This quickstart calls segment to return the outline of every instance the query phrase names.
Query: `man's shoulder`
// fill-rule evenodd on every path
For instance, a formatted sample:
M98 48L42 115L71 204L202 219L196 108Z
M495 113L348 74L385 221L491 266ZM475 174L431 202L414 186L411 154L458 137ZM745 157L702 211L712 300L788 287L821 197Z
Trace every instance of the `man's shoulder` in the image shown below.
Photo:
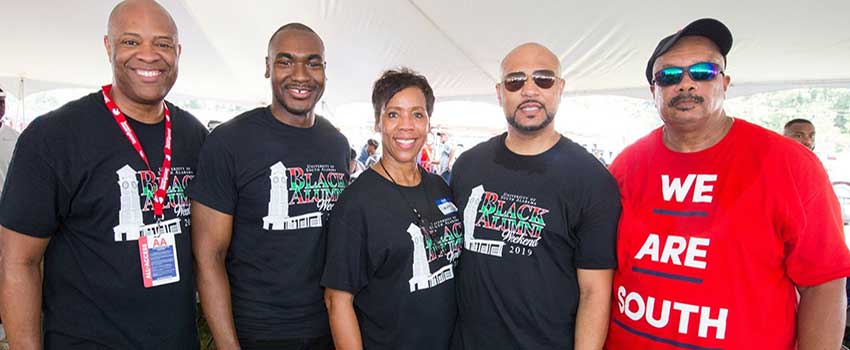
M200 131L205 133L207 129L197 117L190 112L166 100L166 103L172 118L175 124L178 123L184 124L187 127L196 132Z
M817 156L810 150L798 142L773 131L738 118L735 123L740 123L741 132L739 134L739 141L746 142L744 146L754 160L758 160L761 164L772 167L776 170L787 169L797 172L822 171L823 166Z
M661 145L658 140L662 131L662 127L654 129L631 144L624 148L620 155L627 158L631 158L636 155L644 153L647 151L651 151L657 148Z
M91 115L100 113L107 115L108 111L101 97L101 92L93 92L78 99L68 102L60 107L45 114L37 118L35 118L45 125L49 125L61 123L76 122L82 122L91 119Z
M40 137L56 141L78 136L84 135L86 131L97 125L99 121L107 119L110 115L107 110L100 97L100 92L95 92L69 102L56 109L38 117L28 124L21 134L22 138L29 139Z
M492 158L493 152L496 151L499 144L504 138L504 134L493 137L472 147L461 154L458 158L455 164L456 170L458 166L463 167L466 163L480 161L481 159Z
M253 128L260 124L260 120L262 119L262 115L267 112L267 107L258 107L241 113L222 123L213 129L213 133L226 134L237 133L243 131L247 128Z
M561 147L558 149L559 157L556 157L562 161L575 162L588 162L601 163L583 146L573 141L567 137L563 136L556 147Z
M316 115L315 124L316 122L316 129L321 135L323 137L327 138L336 142L343 142L348 149L348 140L341 131L332 124L329 120L322 116Z
M334 155L344 155L347 163L347 160L350 154L350 145L346 136L328 120L322 116L316 115L315 119L314 132L311 136L320 140L321 148L326 151L330 152Z
M610 175L604 164L584 147L578 144L566 137L562 137L560 142L561 146L557 155L549 158L555 162L552 165L555 169L560 170L567 171L580 178L596 178L602 176L610 176Z
M266 107L259 107L242 113L219 125L212 130L207 137L208 141L229 143L230 142L239 142L244 141L246 137L250 137L257 128L263 128L261 119Z
M794 140L784 136L778 133L740 118L735 118L735 126L739 128L739 139L753 145L752 150L769 150L768 146L786 148L790 150L805 150L805 147Z
M658 139L662 131L662 127L658 127L649 133L623 149L612 162L608 169L615 178L620 178L629 172L636 164L649 163L656 152L662 147Z

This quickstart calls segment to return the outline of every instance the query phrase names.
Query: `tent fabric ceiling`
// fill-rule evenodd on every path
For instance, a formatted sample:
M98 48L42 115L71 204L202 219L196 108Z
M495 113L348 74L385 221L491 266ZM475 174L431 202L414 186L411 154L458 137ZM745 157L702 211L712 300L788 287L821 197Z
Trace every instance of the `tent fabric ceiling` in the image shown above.
M846 68L850 53L850 0L827 0L812 2L781 0L686 2L661 0L644 2L614 0L610 1L404 0L339 1L335 0L298 1L286 0L161 0L177 21L183 50L178 81L173 90L174 95L257 103L270 101L269 83L264 78L264 58L269 35L283 24L297 20L314 28L325 41L328 83L323 100L332 106L369 101L372 83L383 70L402 65L417 69L429 78L439 99L495 102L494 86L499 78L499 61L511 48L523 42L536 41L548 46L561 59L568 95L619 95L648 98L649 93L643 73L645 63L658 40L700 17L714 17L729 25L735 39L727 70L733 81L732 95L796 87L850 87L850 69ZM55 87L96 87L110 80L110 68L102 41L108 14L115 2L99 0L43 1L7 1L0 15L4 51L0 63L0 83L15 94L23 77L25 95Z

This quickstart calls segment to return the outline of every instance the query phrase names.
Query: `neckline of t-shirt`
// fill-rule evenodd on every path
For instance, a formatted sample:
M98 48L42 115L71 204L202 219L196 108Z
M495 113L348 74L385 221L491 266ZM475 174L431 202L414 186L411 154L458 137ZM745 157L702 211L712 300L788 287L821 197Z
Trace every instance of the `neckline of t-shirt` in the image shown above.
M662 149L669 154L679 157L700 157L718 152L726 147L738 132L739 126L742 122L737 119L739 118L733 118L733 120L729 130L725 136L720 141L708 148L695 152L679 152L671 149L663 142L663 126L657 129L657 133L655 142Z
M159 128L164 127L165 122L164 118L157 122L152 124L143 122L140 121L135 119L128 115L125 115L126 118L128 122L132 124L133 128L137 128L137 127L153 129L154 128Z
M305 133L313 131L318 129L322 117L317 114L314 117L314 122L312 126L305 128L301 128L293 126L287 124L282 122L275 117L271 111L271 106L263 107L264 110L263 114L268 121L276 127L286 130L297 132L301 132Z
M103 92L99 91L91 94L90 96L99 107L99 108L104 114L108 114L110 118L108 119L114 122L114 118L112 114L103 102L102 93ZM138 125L144 127L154 127L163 126L166 120L163 118L156 123L152 124L142 122L136 119L129 115L124 114L126 120L131 123L135 126ZM168 107L172 117L172 121L173 123L175 107L172 104L165 101L169 105Z
M505 132L500 135L498 139L498 143L497 147L503 152L504 152L510 156L519 159L533 159L546 156L546 155L559 149L564 142L566 138L561 134L558 141L552 146L548 149L538 154L534 155L521 155L516 153L512 151L507 147L506 142L507 132Z
M385 184L399 188L403 190L412 190L419 189L424 183L427 179L428 174L422 167L418 166L417 167L421 175L421 179L419 184L411 186L406 186L394 183L389 179L383 176L379 173L370 167L362 173L361 173L359 178L363 178L361 177L368 172L372 172L374 176L380 179L380 181L384 182Z

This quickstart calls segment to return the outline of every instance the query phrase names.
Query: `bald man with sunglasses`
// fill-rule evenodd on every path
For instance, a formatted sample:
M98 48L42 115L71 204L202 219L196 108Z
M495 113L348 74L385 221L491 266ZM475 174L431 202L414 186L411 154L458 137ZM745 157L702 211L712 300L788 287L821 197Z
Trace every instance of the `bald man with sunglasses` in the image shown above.
M660 41L646 67L646 77L664 125L625 149L609 167L619 185L623 208L618 235L618 264L613 287L612 318L606 350L646 349L722 349L726 350L767 349L784 350L839 349L845 322L845 277L850 275L850 255L844 243L839 205L822 165L813 153L776 133L724 113L723 104L731 78L725 73L726 57L732 46L732 35L725 25L714 19L700 19Z
M535 349L602 349L608 324L613 270L616 266L615 237L620 208L616 183L601 163L583 148L557 132L552 122L556 114L565 84L560 75L560 61L550 50L538 44L528 43L513 49L501 63L501 80L495 87L508 124L506 132L465 152L455 163L451 181L454 198L464 221L464 251L460 259L457 279L460 332L464 349Z

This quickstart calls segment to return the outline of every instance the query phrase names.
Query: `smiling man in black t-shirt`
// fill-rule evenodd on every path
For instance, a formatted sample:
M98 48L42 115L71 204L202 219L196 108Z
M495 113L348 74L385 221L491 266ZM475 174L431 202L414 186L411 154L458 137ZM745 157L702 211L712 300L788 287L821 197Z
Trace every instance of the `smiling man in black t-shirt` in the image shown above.
M502 81L496 86L499 100L508 121L508 131L467 151L455 163L451 186L464 226L464 252L460 259L457 279L460 328L464 349L600 349L606 337L613 270L616 266L615 235L620 209L617 187L612 177L596 159L582 148L557 132L552 123L563 92L564 81L560 76L559 59L540 44L524 44L511 51L501 63Z
M12 349L40 349L43 311L44 349L198 349L195 321L194 277L192 271L188 199L182 191L193 177L197 156L207 131L192 115L163 100L176 80L180 47L175 23L166 10L153 1L128 1L117 5L110 16L104 42L112 66L113 84L34 120L20 137L0 203L0 307ZM38 268L44 258L43 286Z
M324 46L319 36L310 28L300 23L290 23L281 28L270 38L265 77L270 78L273 95L272 105L251 110L217 127L210 136L200 155L198 176L188 191L193 201L193 238L201 302L218 349L294 349L323 350L332 348L327 314L319 281L324 261L325 243L322 234L328 213L347 184L350 147L344 136L325 119L315 114L313 109L324 91L325 75Z

